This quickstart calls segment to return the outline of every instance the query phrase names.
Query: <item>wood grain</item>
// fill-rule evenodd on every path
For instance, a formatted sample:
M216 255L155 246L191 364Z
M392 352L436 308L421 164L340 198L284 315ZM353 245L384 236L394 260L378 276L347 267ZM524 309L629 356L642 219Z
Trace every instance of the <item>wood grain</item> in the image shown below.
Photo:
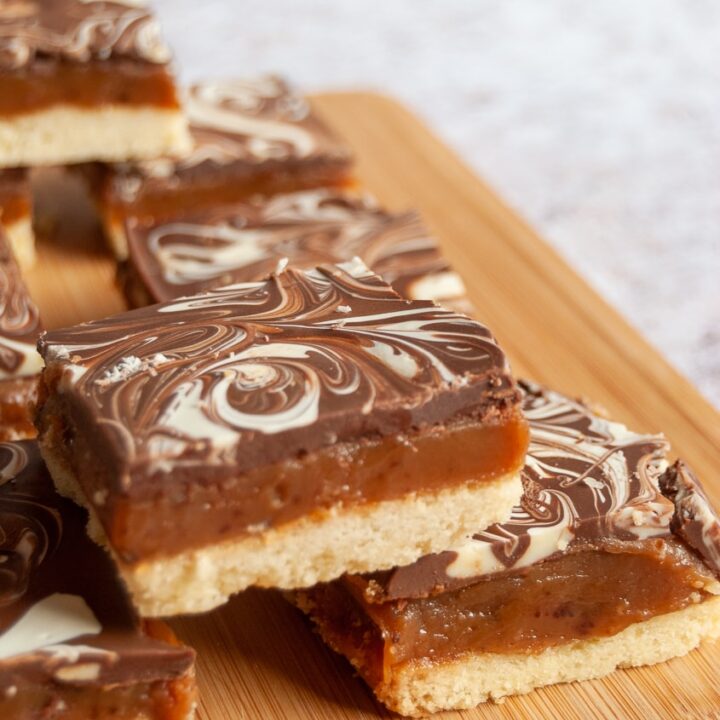
M621 316L591 290L558 255L414 117L390 99L371 94L334 94L315 97L315 104L357 151L360 180L391 208L418 207L441 240L448 257L464 277L481 318L494 330L508 351L516 371L571 394L588 396L637 430L665 431L677 453L687 459L704 479L715 502L720 504L720 415ZM212 614L173 622L181 636L198 649L202 720L232 720L243 718L320 720L389 717L342 659L327 650L295 611L273 592L249 591ZM717 681L720 647L714 644L658 667L622 671L604 680L550 688L464 713L447 713L447 718L561 718L569 720L592 718L720 718L720 688ZM50 328L122 310L122 299L112 284L113 264L103 249L97 228L85 209L78 218L60 221L63 193L77 194L71 182L49 173L41 199L43 222L39 265L27 278Z

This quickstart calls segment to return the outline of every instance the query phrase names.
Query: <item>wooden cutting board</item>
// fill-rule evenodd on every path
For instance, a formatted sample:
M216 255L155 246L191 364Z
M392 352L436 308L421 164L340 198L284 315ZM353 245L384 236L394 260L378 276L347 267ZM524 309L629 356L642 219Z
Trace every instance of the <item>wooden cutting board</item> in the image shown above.
M510 355L516 373L601 403L618 419L641 431L665 431L678 452L702 475L715 502L720 504L720 415L622 317L591 290L559 256L412 115L390 99L375 94L329 94L314 98L317 107L357 150L359 179L393 210L417 206L440 239L448 257L463 276L481 318L492 328ZM320 720L389 717L342 659L327 650L301 617L274 592L249 591L212 614L173 622L180 636L197 649L201 720L280 719ZM605 680L550 688L468 712L444 715L455 718L643 718L720 718L720 645L709 645L687 657L655 667L622 671ZM123 310L122 298L112 284L114 269L88 207L61 199L74 191L71 183L50 173L41 186L40 262L27 278L48 327L57 327Z

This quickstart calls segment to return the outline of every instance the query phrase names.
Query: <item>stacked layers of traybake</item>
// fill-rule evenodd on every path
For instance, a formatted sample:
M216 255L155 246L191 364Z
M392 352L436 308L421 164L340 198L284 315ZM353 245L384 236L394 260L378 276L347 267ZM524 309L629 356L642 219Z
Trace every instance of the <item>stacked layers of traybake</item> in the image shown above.
M314 621L325 641L348 658L384 704L405 715L421 715L445 709L461 709L552 683L601 677L619 667L656 663L688 652L704 639L720 636L720 523L692 472L683 463L667 466L667 443L662 436L639 435L594 413L584 405L552 391L525 384L524 408L530 424L531 442L523 475L524 495L509 521L478 531L444 553L427 555L413 564L363 576L355 575L296 594L293 599Z
M171 74L170 55L143 0L22 0L0 8L0 219L8 237L0 233L0 440L30 437L42 360L35 440L0 444L0 717L183 720L194 715L193 656L161 622L139 618L209 610L250 585L286 588L332 647L346 655L383 703L409 715L465 707L555 682L597 677L622 666L660 662L720 634L720 525L693 473L681 463L669 466L663 437L638 435L558 393L513 381L504 353L488 329L475 320L461 281L416 213L383 210L353 182L351 152L296 91L278 77L200 82L186 91L182 110ZM34 259L28 166L78 162L101 216L131 312L44 334L35 350L41 323L19 275Z
M286 268L261 281L236 284L44 335L39 346L45 361L38 424L43 454L60 489L91 509L100 539L108 545L140 611L152 615L207 610L250 584L294 588L337 577L346 572L366 572L412 561L428 551L441 551L475 527L506 519L520 492L519 472L527 445L527 430L504 354L484 325L427 301L406 301L358 260L305 271Z

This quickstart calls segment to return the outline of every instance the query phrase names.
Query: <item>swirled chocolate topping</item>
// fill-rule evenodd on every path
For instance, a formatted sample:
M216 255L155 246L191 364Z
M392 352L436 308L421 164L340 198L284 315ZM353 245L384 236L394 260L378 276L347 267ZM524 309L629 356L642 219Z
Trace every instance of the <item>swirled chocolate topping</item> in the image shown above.
M201 182L208 172L224 171L245 173L264 166L278 167L284 173L294 166L318 163L331 163L349 167L351 157L349 149L312 111L307 100L290 88L286 81L276 76L264 76L254 79L209 81L192 85L186 93L185 107L194 143L194 150L179 159L161 159L132 164L114 165L113 194L127 203L132 203L144 194L177 189L178 185Z
M0 71L15 71L26 67L36 58L55 58L72 62L121 58L156 64L167 64L171 57L169 49L162 39L156 21L143 0L4 0L0 5Z
M529 383L521 383L524 393L523 408L530 425L530 445L523 474L524 496L507 523L492 526L445 553L426 556L415 563L373 577L371 595L380 600L415 597L470 584L482 576L523 568L565 552L572 544L608 541L633 541L673 535L674 505L661 491L657 481L667 468L666 455L669 446L662 436L636 434L620 424L599 416L583 403Z
M22 281L19 268L12 254L7 238L0 227L0 381L13 378L37 374L42 366L41 359L36 350L37 339L42 329L38 311L31 299L25 286Z
M86 514L76 504L57 495L34 441L0 444L0 688L21 688L31 683L50 683L81 686L99 686L145 682L178 677L186 673L193 663L192 650L156 640L145 635L105 552L89 540L85 532Z
M684 462L679 460L666 470L660 479L660 489L675 504L675 513L670 528L699 554L716 573L720 573L720 518L712 506L695 474Z
M317 189L253 199L247 201L156 221L151 218L129 218L126 222L130 265L154 303L233 282L253 282L267 277L284 257L296 268L312 268L324 263L336 263L357 256L406 298L440 300L461 297L464 293L462 281L443 258L436 242L415 212L391 213L380 209L372 198L348 195L325 189Z
M157 488L157 483L140 481L177 473L182 468L202 465L208 475L215 465L236 474L339 442L382 436L451 421L495 422L518 413L519 393L509 373L506 358L486 326L426 301L405 301L357 259L341 265L323 266L311 271L283 270L262 282L237 284L44 335L39 344L59 394L78 407L111 450L108 461L122 464L126 491Z

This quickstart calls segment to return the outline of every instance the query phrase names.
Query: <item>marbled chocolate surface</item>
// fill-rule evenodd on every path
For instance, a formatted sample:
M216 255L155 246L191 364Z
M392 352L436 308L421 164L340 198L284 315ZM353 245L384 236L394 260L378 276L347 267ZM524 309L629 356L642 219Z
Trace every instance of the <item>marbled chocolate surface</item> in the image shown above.
M16 690L34 684L54 684L87 687L141 683L179 678L192 667L194 656L190 649L150 638L143 631L108 556L86 536L86 513L72 502L57 495L34 441L0 444L0 690L0 709L4 697L11 698Z

